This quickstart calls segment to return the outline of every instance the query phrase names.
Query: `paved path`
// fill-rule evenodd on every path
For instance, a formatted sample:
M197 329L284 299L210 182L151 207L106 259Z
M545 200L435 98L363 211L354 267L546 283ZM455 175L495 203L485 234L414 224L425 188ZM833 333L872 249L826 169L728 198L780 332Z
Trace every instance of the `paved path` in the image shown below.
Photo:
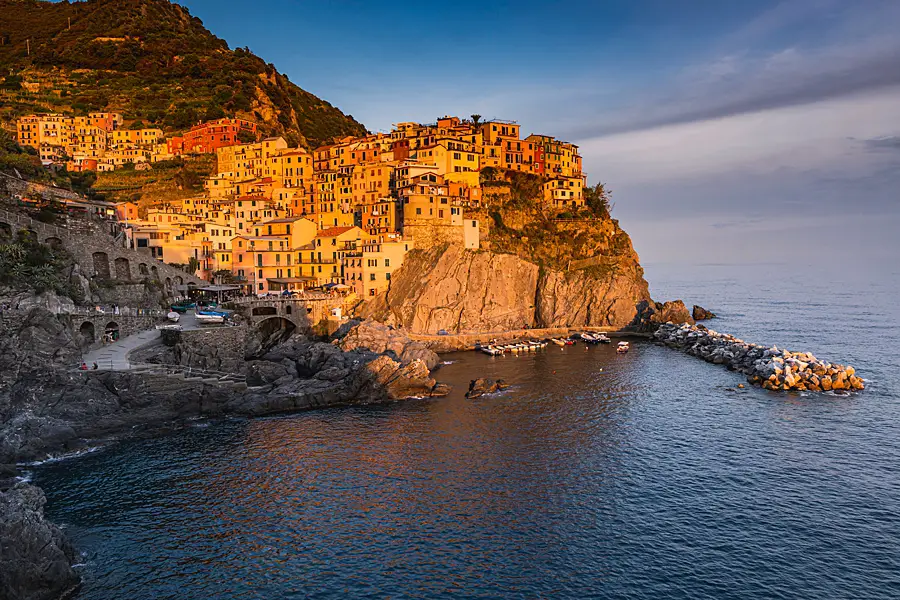
M128 370L132 368L128 358L132 351L160 340L160 332L155 328L137 333L91 351L84 356L83 361L90 367L96 362L101 370ZM181 315L178 324L182 326L183 330L187 331L200 328L195 315L192 310L191 312Z

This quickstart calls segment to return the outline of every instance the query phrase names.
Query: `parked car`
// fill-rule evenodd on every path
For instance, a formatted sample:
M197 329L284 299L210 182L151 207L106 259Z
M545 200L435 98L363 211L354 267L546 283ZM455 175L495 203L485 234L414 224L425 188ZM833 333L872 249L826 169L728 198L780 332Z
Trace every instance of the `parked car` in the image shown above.
M450 335L448 331L444 329L440 329L437 334L440 335Z

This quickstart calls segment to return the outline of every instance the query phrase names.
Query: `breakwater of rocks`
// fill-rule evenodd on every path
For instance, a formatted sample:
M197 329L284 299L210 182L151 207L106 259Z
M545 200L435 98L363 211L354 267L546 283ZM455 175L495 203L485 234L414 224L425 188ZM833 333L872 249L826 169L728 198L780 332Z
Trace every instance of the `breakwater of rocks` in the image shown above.
M721 364L746 375L749 382L769 390L816 391L847 390L864 390L864 383L852 366L828 363L819 359L807 352L794 352L747 342L730 335L717 332L700 325L678 325L667 323L659 327L653 337L657 342L715 364Z

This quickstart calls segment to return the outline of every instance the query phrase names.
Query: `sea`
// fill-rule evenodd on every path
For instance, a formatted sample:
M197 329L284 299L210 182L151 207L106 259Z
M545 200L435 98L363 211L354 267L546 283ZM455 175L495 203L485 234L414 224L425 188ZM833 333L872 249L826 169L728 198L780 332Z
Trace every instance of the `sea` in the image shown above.
M867 390L855 394L779 393L737 386L744 379L734 372L647 342L634 342L629 354L617 355L611 346L551 348L518 356L490 357L474 353L445 354L437 378L454 386L451 396L377 406L327 409L269 419L201 421L161 438L115 443L80 457L32 466L30 477L47 492L47 516L64 527L79 549L84 585L76 598L87 600L186 598L600 598L843 599L900 597L900 324L900 267L886 264L878 274L796 265L656 265L646 267L653 297L697 303L719 314L707 326L756 342L805 351L832 361L852 364L866 380ZM506 391L468 401L463 395L470 378L502 378L511 385Z

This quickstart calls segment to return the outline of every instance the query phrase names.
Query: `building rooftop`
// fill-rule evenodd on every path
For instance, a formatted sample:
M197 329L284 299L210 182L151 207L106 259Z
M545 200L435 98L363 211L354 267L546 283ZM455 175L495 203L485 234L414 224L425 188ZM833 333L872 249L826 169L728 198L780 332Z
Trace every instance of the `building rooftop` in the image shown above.
M322 238L329 237L336 237L349 231L355 228L355 226L345 226L343 227L335 227L323 230L318 233L316 237Z

